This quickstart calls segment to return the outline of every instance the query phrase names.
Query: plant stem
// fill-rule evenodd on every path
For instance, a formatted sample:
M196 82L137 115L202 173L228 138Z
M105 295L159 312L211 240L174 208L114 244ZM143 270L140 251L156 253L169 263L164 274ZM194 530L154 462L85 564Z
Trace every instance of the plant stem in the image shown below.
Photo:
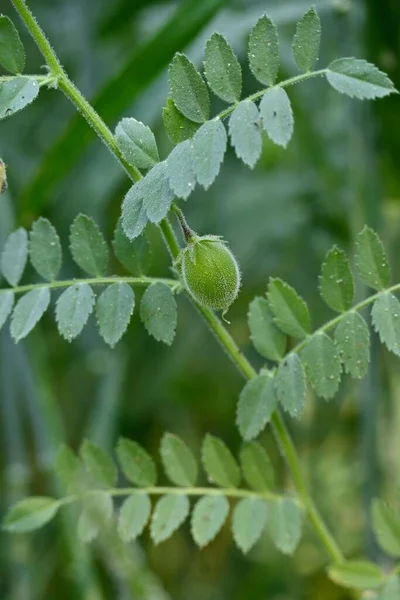
M113 276L109 277L102 277L82 279L75 279L50 282L45 282L37 284L31 284L20 286L16 286L12 288L0 288L0 292L7 291L12 291L16 294L29 292L36 289L47 288L51 289L62 288L83 284L96 285L108 285L114 283L127 283L131 285L142 286L147 286L153 283L160 282L172 288L178 288L182 287L179 281L175 279L146 277L124 277Z
M11 0L14 6L30 32L51 70L51 74L57 78L59 86L65 94L75 105L112 153L123 166L132 180L137 181L142 177L139 170L128 164L122 157L113 135L97 113L67 76L47 39L26 4L24 0ZM288 431L280 415L275 413L272 419L274 432L284 453L300 496L306 508L311 523L333 561L339 562L344 559L341 552L318 512L308 492L301 470L300 461ZM245 377L250 379L256 376L256 372L237 346L230 334L212 311L193 302L226 352ZM176 258L179 252L179 247L169 221L165 218L159 225L167 246L172 257ZM299 75L277 85L283 87L308 78L323 74L325 70ZM219 115L219 119L231 113L236 106L234 105ZM255 99L263 95L267 90L262 90L249 98Z

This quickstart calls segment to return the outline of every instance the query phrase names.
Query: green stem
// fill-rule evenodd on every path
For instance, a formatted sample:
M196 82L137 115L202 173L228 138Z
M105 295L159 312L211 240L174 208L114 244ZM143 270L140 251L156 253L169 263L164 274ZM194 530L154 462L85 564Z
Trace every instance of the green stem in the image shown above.
M14 6L30 32L51 70L51 74L57 77L59 86L67 97L71 100L117 159L124 167L130 178L137 182L141 177L140 172L134 167L126 163L122 157L114 137L111 132L93 108L69 79L40 27L23 0L11 0ZM325 525L308 493L306 485L301 472L300 461L289 434L280 416L276 412L272 420L275 434L285 455L300 495L306 508L311 522L317 534L334 561L339 561L343 560L341 552ZM248 378L254 377L256 372L241 352L230 335L213 312L195 303L196 307L203 316L212 331L239 370ZM172 257L176 258L179 252L179 247L169 221L166 219L160 223L160 228L167 246ZM308 73L297 76L279 84L281 88L305 79L323 74L325 70ZM235 104L219 115L222 119L235 109ZM268 90L262 90L249 98L256 99L264 94Z
M80 284L99 285L108 285L114 283L127 283L131 285L142 286L147 286L157 282L163 283L174 289L182 287L179 281L174 279L146 277L124 277L112 276L110 277L102 277L82 279L75 279L34 284L30 284L21 286L16 286L12 288L0 288L0 292L7 291L12 291L16 294L29 292L36 289L47 288L51 289L64 288Z

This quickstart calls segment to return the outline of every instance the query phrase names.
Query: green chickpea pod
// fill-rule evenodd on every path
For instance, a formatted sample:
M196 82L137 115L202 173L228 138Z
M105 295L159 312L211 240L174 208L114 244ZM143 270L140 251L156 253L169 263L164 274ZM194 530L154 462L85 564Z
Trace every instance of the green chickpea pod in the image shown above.
M180 221L187 245L181 252L176 262L179 267L184 284L187 290L196 301L203 306L215 310L222 310L224 315L237 296L240 288L241 278L238 263L224 240L219 236L209 235L199 236L190 229L180 210L176 208L176 212Z

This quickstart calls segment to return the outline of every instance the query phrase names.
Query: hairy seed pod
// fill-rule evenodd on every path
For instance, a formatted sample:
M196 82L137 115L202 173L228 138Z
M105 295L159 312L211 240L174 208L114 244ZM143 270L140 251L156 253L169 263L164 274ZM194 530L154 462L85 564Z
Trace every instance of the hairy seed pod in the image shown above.
M181 272L186 288L196 301L207 308L226 311L236 298L240 287L240 273L237 261L223 240L217 236L206 236L200 237L193 235L188 241L187 247L183 250L180 260Z
M0 158L0 194L2 194L7 189L7 185L6 168L4 163Z

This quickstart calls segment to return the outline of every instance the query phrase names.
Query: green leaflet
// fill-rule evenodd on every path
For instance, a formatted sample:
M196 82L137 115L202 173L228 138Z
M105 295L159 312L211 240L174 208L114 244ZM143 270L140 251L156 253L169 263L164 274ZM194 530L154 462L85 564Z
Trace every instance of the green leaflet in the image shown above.
M155 544L157 544L169 538L180 526L185 520L189 513L190 507L188 499L185 495L166 495L159 499L155 507L152 518L150 529L150 535Z
M379 335L381 342L385 344L388 349L398 356L400 356L400 301L391 293L387 292L380 295L374 303L371 311L372 322L375 330Z
M123 335L128 327L134 309L135 301L134 292L129 284L123 282L119 283L115 283L107 287L101 294L97 300L96 307L96 316L100 334L106 343L113 348Z
M321 36L321 25L319 17L316 11L315 7L311 7L304 15L297 24L295 33L292 44L293 55L298 68L303 71L312 71L319 56L319 52Z
M28 105L39 95L39 86L37 81L21 76L0 83L0 120L10 116L26 107Z
M40 218L33 223L30 235L29 251L31 263L39 275L48 281L55 281L61 268L62 260L62 251L59 237L54 227L47 219Z
M5 278L10 285L14 286L18 285L24 271L28 255L28 238L26 230L22 228L20 228L10 234L7 239L1 255L1 270Z
M192 149L193 168L198 182L206 189L209 188L217 176L224 158L227 144L227 136L225 128L222 122L218 119L214 119L203 124L194 135Z
M239 102L242 88L242 74L240 64L231 46L221 34L214 33L206 43L204 64L205 76L207 81L212 91L221 99L229 103Z
M169 82L172 98L176 107L184 116L190 120L198 123L202 123L208 120L210 111L208 89L201 76L196 70L192 62L183 54L176 53L169 67Z
M59 507L59 503L56 499L49 497L31 497L22 500L12 507L6 516L3 522L3 528L10 533L26 533L40 528L49 522L55 515Z
M149 127L133 118L124 118L118 124L115 131L115 137L119 148L124 159L130 164L140 169L150 169L158 163L159 159L157 144L153 133Z
M55 465L55 470L60 481L64 489L69 493L79 493L84 486L84 476L81 462L74 452L65 444L61 444L57 451Z
M157 480L157 473L156 466L151 456L137 443L128 439L120 437L116 448L117 456L123 472L129 481L140 487L150 487L155 485Z
M298 355L292 352L286 356L279 366L278 371L274 379L276 394L278 400L286 411L293 417L300 417L303 411L304 407L306 392L306 384L304 370Z
M264 448L257 441L252 441L243 446L240 455L240 459L243 475L249 486L256 491L260 492L272 490L275 486L275 480L273 468L269 457Z
M307 343L301 353L301 359L305 369L308 378L317 396L329 399L334 396L340 384L341 370L341 364L339 355L335 346L330 338L324 333L315 333Z
M187 139L176 146L167 158L167 172L169 180L169 184L171 189L177 197L186 200L195 188L196 184L196 177L193 165L193 149L192 142Z
M293 288L280 279L271 278L268 287L268 298L272 312L273 312L277 326L284 332L290 335L301 339L311 332L311 320L308 308L305 302L297 293Z
M130 240L137 238L143 231L148 221L147 213L144 203L144 197L142 193L142 189L146 178L144 178L130 188L125 197L122 206L122 216L121 220L123 231Z
M355 261L357 269L363 282L368 286L374 289L381 290L389 286L391 279L391 271L388 259L382 243L379 237L370 227L365 227L356 237L355 250Z
M99 485L106 488L112 488L116 485L117 479L117 470L113 461L103 449L89 440L85 440L81 446L80 453L84 465L86 470L89 475L91 480L95 485Z
M167 214L174 198L174 194L169 185L167 166L165 161L158 164L150 170L146 177L133 187L133 192L137 191L144 203L144 206L149 220L154 223L159 223ZM123 219L125 218L123 212Z
M265 427L270 420L273 413L276 407L277 400L273 378L268 374L260 374L247 382L241 392L237 408L237 415L236 422L239 429L240 433L244 440L248 441L256 437Z
M25 62L25 54L23 46L18 33L12 21L6 15L0 15L0 65L5 69L14 74L20 73L24 70Z
M10 329L11 335L16 342L26 337L39 321L48 307L50 300L50 290L47 288L39 288L26 293L17 303L14 308L12 315Z
M14 305L15 296L13 290L0 290L0 329L2 328L11 312Z
M108 250L107 245L98 227L92 219L85 215L79 214L75 219L70 228L70 249L74 260L78 266L92 276L101 276L107 268L108 260Z
M201 548L205 547L210 541L212 541L221 529L227 518L229 511L229 501L223 496L217 496L213 497L203 497L198 500L193 510L191 522L191 533L196 544Z
M253 169L261 154L262 144L261 132L259 126L259 122L260 118L259 111L255 103L249 100L243 100L232 113L229 120L229 132L231 139L232 146L234 147L237 157Z
M204 468L210 481L223 488L237 488L240 482L240 470L232 454L222 440L207 433L204 439L202 447L201 457Z
M169 433L165 433L161 441L160 450L162 462L167 476L173 484L183 487L191 487L195 486L197 475L197 463L191 451L182 439L176 435Z
M146 235L144 234L133 240L129 239L124 232L121 221L119 220L114 233L113 246L115 255L120 262L131 274L141 276L147 274L151 264L151 249L149 241Z
M257 498L244 498L236 505L233 513L232 530L235 542L242 552L246 553L251 549L261 536L267 520L267 507L265 502Z
M153 336L157 341L161 341L170 346L174 338L177 322L177 310L175 298L169 287L159 281L148 287L143 295L140 307L140 317L146 328L149 334Z
M168 136L173 143L178 144L181 142L191 138L199 127L199 123L196 123L186 118L176 107L172 99L173 98L168 98L165 106L163 110L163 122Z
M276 144L286 148L293 134L294 124L294 120L291 106L289 98L284 89L278 87L267 90L261 101L259 109L262 120L263 127L272 141Z
M334 246L327 254L321 270L321 275L319 279L321 295L329 307L336 311L341 312L347 311L352 305L354 298L354 282L348 259L344 251Z
M83 283L78 283L67 288L59 297L56 304L56 320L59 332L66 340L70 342L80 334L93 310L95 302L95 295L90 285Z
M335 331L335 343L338 350L346 372L350 373L354 378L361 378L367 373L370 356L370 339L368 326L363 318L356 312L351 312L347 315L345 315L339 323Z
M381 547L387 554L396 558L400 558L400 515L396 513L393 509L380 499L374 499L372 507L372 523L374 532Z
M279 57L278 36L276 26L270 18L265 15L258 20L258 21L251 31L249 38L249 46L248 53L250 68L253 74L259 82L267 86L272 86L276 82L279 66Z
M113 504L111 496L107 493L103 491L96 491L86 498L83 510L78 520L77 531L79 539L86 543L92 542L107 525L111 519L113 512Z
M384 581L384 576L380 568L375 564L364 561L346 561L346 562L328 567L328 575L337 584L347 588L366 590L375 589L381 586Z
M295 551L301 537L303 517L301 510L295 502L287 498L283 498L272 502L268 502L268 518L267 527L275 546L283 553L290 555Z
M364 99L370 99L381 98L395 92L393 84L386 74L382 72L374 65L364 60L353 58L341 58L331 62L327 69L326 76L328 81L336 90L353 98Z
M149 496L146 494L134 494L125 499L121 507L118 519L118 532L122 540L127 543L136 539L143 531L149 519L151 512L151 502Z
M278 361L284 356L287 341L285 336L276 326L273 320L273 316L266 298L256 297L251 303L249 307L248 320L252 343L261 356L270 360Z

